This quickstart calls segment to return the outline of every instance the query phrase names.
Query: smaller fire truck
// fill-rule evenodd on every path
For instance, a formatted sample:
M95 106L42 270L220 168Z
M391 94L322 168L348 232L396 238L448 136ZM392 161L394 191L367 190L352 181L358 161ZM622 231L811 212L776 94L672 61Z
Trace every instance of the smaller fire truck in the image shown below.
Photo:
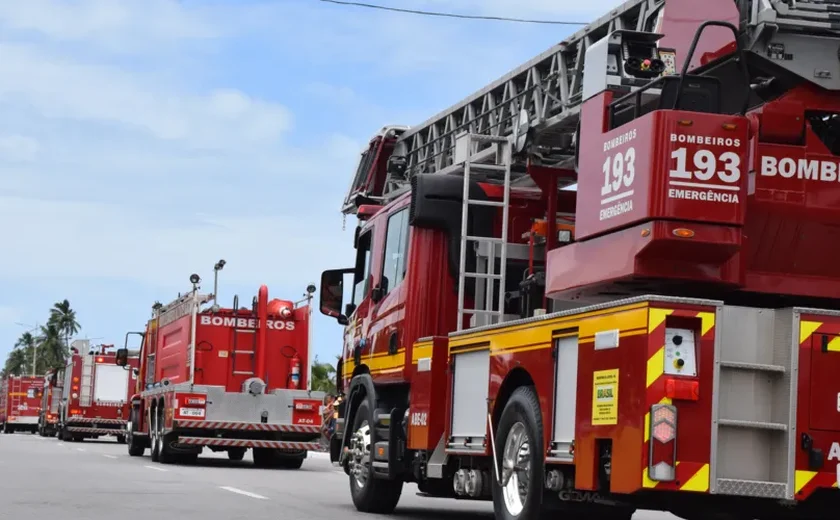
M131 369L137 366L139 360L126 358L125 366L117 366L113 345L91 346L89 340L76 340L71 345L71 355L66 365L61 371L63 379L63 390L58 412L59 416L58 431L59 439L67 441L81 441L85 439L95 439L101 436L116 436L117 442L124 443L128 413L127 397L129 388L133 384L135 376Z
M43 437L53 437L57 434L58 414L59 405L61 400L61 395L63 380L58 378L58 370L54 369L48 371L44 377L44 385L39 413L37 430L39 435Z
M18 431L29 431L36 434L37 429L43 383L43 377L35 376L10 376L0 384L0 427L4 433L9 434Z
M141 456L150 447L152 461L163 463L194 461L205 447L214 452L226 452L231 460L242 460L247 450L253 448L253 461L259 467L300 468L309 450L320 450L320 409L325 393L308 390L311 367L303 373L302 366L309 367L310 303L315 287L310 285L303 300L296 302L276 299L269 301L267 286L261 286L250 307L240 307L238 296L234 296L232 308L222 308L217 304L218 273L226 263L221 259L214 267L214 292L210 295L199 293L200 276L191 275L192 290L166 305L155 303L144 333L127 333L125 348L118 351L117 364L125 364L130 334L141 336L140 364L136 390L131 399L131 414L128 432L128 451L131 456Z

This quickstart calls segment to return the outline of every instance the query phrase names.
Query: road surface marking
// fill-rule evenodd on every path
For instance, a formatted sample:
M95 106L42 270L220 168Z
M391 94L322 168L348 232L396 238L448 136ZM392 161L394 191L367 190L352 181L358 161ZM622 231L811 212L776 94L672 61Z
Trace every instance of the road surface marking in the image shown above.
M225 486L220 486L220 488L228 491L246 496L257 499L268 500L268 498L261 495L238 489L233 487Z
M83 448L77 448L77 451L83 452L86 450Z
M64 444L62 443L58 443L58 446L64 446Z
M145 467L153 470L165 472L169 470L167 470L162 468L147 465L143 467Z
M112 455L104 454L103 456L110 459L117 459L117 457Z

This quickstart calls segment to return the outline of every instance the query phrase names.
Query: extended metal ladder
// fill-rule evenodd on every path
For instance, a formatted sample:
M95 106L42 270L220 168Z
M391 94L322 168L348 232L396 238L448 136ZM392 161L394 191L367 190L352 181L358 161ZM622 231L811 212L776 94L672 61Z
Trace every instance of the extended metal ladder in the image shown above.
M93 397L94 361L95 356L87 354L83 356L80 390L80 406L84 407L91 406Z
M10 387L8 393L11 399L11 415L20 415L20 408L22 388L22 378L12 378Z
M462 330L465 316L472 316L470 328L483 325L488 325L501 322L504 317L505 289L505 275L507 260L509 206L511 182L512 145L510 138L468 134L463 134L459 137L457 158L463 160L463 191L460 248L458 298L458 315L457 330ZM478 206L502 208L501 237L489 237L469 235L470 208ZM488 180L501 181L503 188L503 201L474 200L470 198L470 185L472 174L482 171ZM466 272L466 263L468 248L471 244L475 244L474 251L487 258L486 266L482 273L479 261L475 272ZM468 278L476 279L476 288L473 308L466 308L466 296L465 285ZM492 163L474 162L480 152L482 157L487 157L486 149L479 152L482 145L490 145L490 149L495 149L491 154L495 159ZM494 298L495 281L499 284L498 298ZM497 246L500 260L496 262Z

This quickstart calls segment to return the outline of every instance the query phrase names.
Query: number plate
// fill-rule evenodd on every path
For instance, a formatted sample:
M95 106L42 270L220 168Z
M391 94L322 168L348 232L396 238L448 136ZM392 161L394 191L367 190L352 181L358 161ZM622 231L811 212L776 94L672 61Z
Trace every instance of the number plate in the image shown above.
M205 414L204 409L194 408L179 408L179 415L186 417L199 417L203 418Z

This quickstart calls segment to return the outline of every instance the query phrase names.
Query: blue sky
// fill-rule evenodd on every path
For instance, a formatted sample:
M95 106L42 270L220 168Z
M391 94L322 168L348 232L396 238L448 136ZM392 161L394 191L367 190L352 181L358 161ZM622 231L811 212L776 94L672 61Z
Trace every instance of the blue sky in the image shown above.
M3 359L25 327L17 324L42 324L52 303L68 297L83 327L80 335L119 345L126 331L142 329L155 300L167 302L189 288L188 275L197 271L212 291L212 265L220 258L227 260L219 290L221 302L229 304L235 292L248 302L263 282L273 297L300 298L307 283L317 282L323 269L350 265L354 219L348 219L345 232L338 209L362 148L373 133L385 124L416 124L475 91L570 34L576 28L431 18L331 5L312 0L235 1L211 0L29 0L0 4L0 217L4 221L0 259L0 355ZM380 0L383 5L490 15L593 21L620 1L562 2L554 0ZM340 349L340 328L334 321L316 314L313 347L321 359L332 358Z

